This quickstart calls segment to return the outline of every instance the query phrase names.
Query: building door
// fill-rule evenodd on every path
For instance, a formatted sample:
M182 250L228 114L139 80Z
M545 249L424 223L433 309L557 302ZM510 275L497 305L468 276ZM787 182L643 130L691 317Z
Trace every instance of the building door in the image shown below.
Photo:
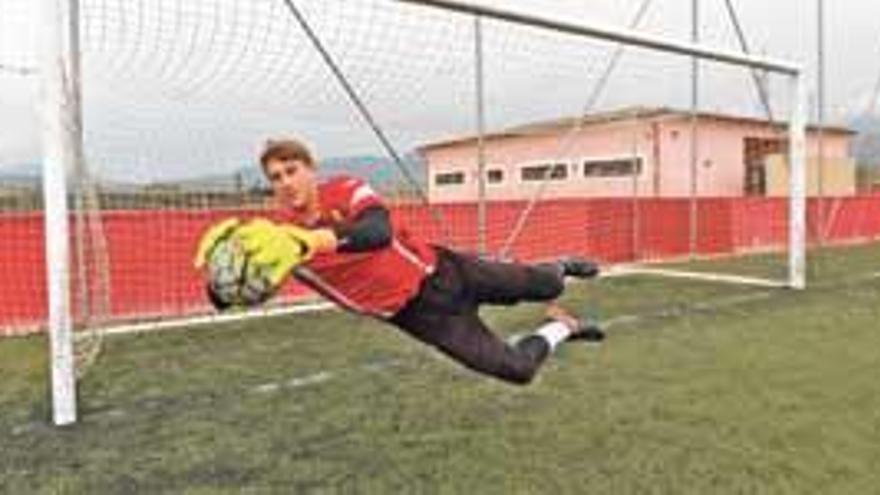
M767 196L767 179L766 160L767 156L783 153L787 153L787 141L780 139L754 138L748 137L743 139L744 175L744 183L743 195L748 196Z

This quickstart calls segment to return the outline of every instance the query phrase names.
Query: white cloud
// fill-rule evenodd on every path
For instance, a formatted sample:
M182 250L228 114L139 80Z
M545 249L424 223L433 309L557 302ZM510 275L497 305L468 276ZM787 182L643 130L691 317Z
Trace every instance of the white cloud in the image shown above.
M37 161L39 154L39 141L37 119L35 108L36 100L36 89L34 84L25 78L19 77L14 78L0 76L0 87L4 88L0 93L0 109L2 109L2 118L0 118L0 167L11 164L32 163Z

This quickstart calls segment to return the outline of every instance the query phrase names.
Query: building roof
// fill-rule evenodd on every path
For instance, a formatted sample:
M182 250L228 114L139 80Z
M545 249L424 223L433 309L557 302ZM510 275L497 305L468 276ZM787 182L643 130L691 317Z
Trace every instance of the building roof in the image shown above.
M576 125L587 126L600 125L631 120L635 118L652 121L663 119L691 119L691 111L665 107L628 107L621 109L590 114L580 118L580 124L577 117L566 117L524 124L484 134L483 140L494 140L522 136L549 135L556 134L561 129L567 129ZM698 112L697 118L703 120L711 120L747 124L768 125L779 128L785 128L787 124L783 122L769 121L768 119L715 112ZM475 134L447 139L420 146L420 152L469 143L477 140L479 136ZM856 131L847 127L826 125L821 128L824 133L835 134L856 135ZM816 131L820 128L815 125L808 125L808 131Z

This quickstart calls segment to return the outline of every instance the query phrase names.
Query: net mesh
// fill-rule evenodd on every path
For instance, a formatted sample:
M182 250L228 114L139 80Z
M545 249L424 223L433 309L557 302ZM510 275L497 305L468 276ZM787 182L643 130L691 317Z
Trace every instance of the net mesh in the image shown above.
M296 136L306 140L320 158L321 175L348 174L365 178L388 199L395 221L432 241L501 258L533 261L576 253L611 265L715 259L711 264L690 263L684 268L784 281L787 275L789 141L784 124L793 101L786 77L701 60L697 113L692 114L691 59L510 23L387 1L152 1L80 0L83 157L71 180L73 283L76 321L83 329L123 322L175 318L210 313L202 282L190 263L199 232L222 217L265 215L271 199L254 158L267 137ZM7 334L39 326L45 315L45 276L38 172L28 166L22 179L5 172L1 180L2 230L13 249L3 249L1 326ZM824 175L818 172L815 141L808 141L810 188L823 176L825 200L810 202L811 219L821 210L827 220L810 226L811 240L850 242L878 235L872 200L855 196L854 167L847 148L852 135L843 128L824 131ZM614 8L626 25L652 33L683 32L660 21L659 6L645 0L624 2ZM3 37L0 76L5 85L33 79L34 59L23 54L20 35L13 43ZM33 12L25 1L3 0L0 22L26 26ZM283 305L312 297L304 288L292 284L274 304ZM22 132L37 136L35 114L27 109ZM12 153L4 153L4 172L18 164ZM572 15L586 15L583 7L570 2ZM713 35L734 29L725 23Z

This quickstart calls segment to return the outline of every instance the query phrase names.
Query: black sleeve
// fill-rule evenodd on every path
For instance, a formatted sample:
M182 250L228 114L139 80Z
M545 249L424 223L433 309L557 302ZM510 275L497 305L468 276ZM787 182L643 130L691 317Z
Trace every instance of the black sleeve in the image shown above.
M388 210L382 206L372 206L365 209L355 218L354 222L334 227L334 231L339 241L338 252L359 252L373 250L388 246L392 240L392 227Z

